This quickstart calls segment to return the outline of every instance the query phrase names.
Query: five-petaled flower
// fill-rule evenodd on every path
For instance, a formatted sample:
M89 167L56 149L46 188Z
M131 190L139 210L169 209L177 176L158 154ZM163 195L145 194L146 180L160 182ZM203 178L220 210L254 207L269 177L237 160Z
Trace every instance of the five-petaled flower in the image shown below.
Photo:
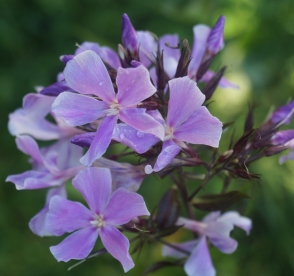
M111 176L109 169L104 168L90 167L80 171L73 180L73 186L82 194L89 206L90 210L80 203L67 200L59 196L52 197L49 206L49 211L46 222L46 227L49 232L57 236L62 235L67 232L74 232L59 244L55 246L50 247L51 252L58 261L68 261L72 259L80 260L86 258L92 250L99 235L103 244L107 251L115 258L121 262L125 272L132 268L134 264L128 252L129 248L129 241L116 227L122 225L137 217L149 214L142 196L128 191L123 188L119 188L112 195Z

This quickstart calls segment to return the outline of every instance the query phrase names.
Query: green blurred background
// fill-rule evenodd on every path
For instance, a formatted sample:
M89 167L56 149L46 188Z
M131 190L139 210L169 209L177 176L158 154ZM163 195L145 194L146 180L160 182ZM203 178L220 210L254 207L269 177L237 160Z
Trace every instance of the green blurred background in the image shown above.
M222 13L227 19L225 30L226 47L213 63L215 69L228 64L226 77L240 86L239 90L218 90L213 98L215 102L210 106L212 113L225 122L236 120L235 126L237 133L241 133L248 102L258 103L256 114L256 126L263 121L270 109L286 103L294 94L294 0L221 0L167 0L130 1L52 0L1 0L0 5L0 51L1 59L0 68L1 138L0 235L0 275L6 276L57 275L122 275L123 271L119 263L107 255L92 259L69 272L65 269L76 262L58 263L50 253L48 247L58 243L62 238L40 238L31 233L27 226L29 219L41 209L44 203L45 191L16 191L13 184L4 182L7 175L20 173L30 168L27 162L27 157L17 150L13 139L7 131L8 113L21 106L23 96L27 93L33 91L36 85L48 85L55 81L56 75L63 67L58 56L75 52L75 42L92 41L115 48L120 41L121 27L120 23L122 12L128 14L137 30L149 30L159 35L167 33L178 33L181 38L186 38L192 43L192 26L201 22L211 27ZM260 182L236 181L234 188L244 189L254 198L248 204L237 206L241 212L253 219L253 230L248 238L241 230L234 231L233 235L239 242L239 248L231 255L224 255L216 249L211 250L213 261L219 276L241 275L266 276L294 275L294 180L294 162L289 162L282 166L278 165L278 157L272 157L257 163L249 169L262 175ZM138 275L155 260L161 260L160 245L152 244L139 257L133 256L137 266L126 275ZM156 204L160 194L169 186L168 179L162 184L154 182L158 179L150 177L143 185L139 192L145 195L149 209ZM152 275L185 275L180 268L163 269ZM225 150L229 139L230 131L223 136L221 147ZM216 179L211 185L218 191L220 181Z

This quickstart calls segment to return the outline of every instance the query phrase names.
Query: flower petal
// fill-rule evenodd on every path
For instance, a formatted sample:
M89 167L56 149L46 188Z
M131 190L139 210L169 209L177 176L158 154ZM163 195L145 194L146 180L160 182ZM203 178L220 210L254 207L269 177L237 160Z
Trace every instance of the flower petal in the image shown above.
M207 51L209 54L209 55L213 56L223 49L224 45L224 38L223 40L224 32L225 18L224 16L220 16L218 20L211 30L211 31L207 40Z
M142 65L135 68L118 68L116 81L118 88L117 99L119 103L122 107L131 107L150 97L156 92L156 88L151 84L150 78L149 71Z
M194 81L190 80L187 76L182 78L179 78L171 80L168 82L170 90L170 97L168 105L167 123L170 127L175 129L188 119L195 110L201 106L205 99L205 97L199 89Z
M46 236L51 236L52 234L46 229L45 224L45 220L47 215L49 211L49 202L52 197L56 195L58 195L64 198L66 198L66 190L64 185L61 186L61 187L49 189L47 193L46 202L44 208L40 211L31 219L29 223L29 227L33 233L41 237Z
M87 227L77 231L72 234L66 238L59 244L55 246L50 246L50 250L53 255L58 261L62 261L67 262L72 259L79 260L86 258L92 250L98 237L98 232L97 228L91 227Z
M108 201L111 194L111 187L112 181L110 171L109 169L105 168L89 167L79 172L73 180L72 182L74 187L82 194L91 210L95 214L99 215L103 213Z
M175 139L182 141L184 141L195 144L202 144L214 147L218 147L220 139L222 132L222 123L215 117L211 115L206 107L202 106L195 111L184 123L175 130L174 135Z
M138 31L137 34L138 34L139 50L139 55L141 63L147 68L150 66L152 60L154 60L154 55L156 54L157 46L157 42L156 42L154 37L150 32L146 31Z
M191 255L186 262L184 266L184 269L188 276L215 276L216 272L213 266L208 248L205 237L201 238L198 244L195 248Z
M75 92L66 84L67 83L63 80L61 81L57 81L57 82L50 85L42 89L39 93L43 95L52 96L57 96L61 93L65 91Z
M69 87L82 94L91 94L99 96L102 100L108 103L115 101L115 94L113 86L109 75L106 68L101 59L96 53L90 50L87 50L76 56L72 60L68 61L66 67L64 71L64 76L67 83Z
M137 216L150 215L145 204L144 200L142 196L136 193L130 192L123 188L119 188L119 189L115 191L111 197L107 206L104 213L104 219L107 224L116 225L121 225L126 223Z
M158 137L159 139L163 140L164 136L164 129L162 125L158 122L151 116L147 114L145 109L143 108L123 108L125 109L120 110L119 117L119 119L132 127L145 133L149 133L154 135Z
M90 222L93 218L93 214L86 207L80 203L67 200L60 196L56 195L51 198L49 205L49 211L46 220L46 229L51 233L56 236L60 236L67 232L71 232L81 228L83 228L91 225Z
M252 227L252 223L251 219L248 218L240 215L238 212L231 211L223 214L218 220L219 221L223 221L231 223L235 226L237 226L245 231L248 236Z
M175 156L181 151L181 147L180 147L175 143L171 140L170 140L163 142L162 150L160 154L158 156L157 160L153 169L153 171L157 172L161 170L165 167L170 163L171 163ZM145 172L147 173L149 173L152 171L148 170L147 164L147 172L145 168Z
M108 108L108 105L102 101L97 100L91 97L79 94L68 92L63 92L57 97L52 106L52 110L55 114L59 116L68 124L72 126L78 126L83 125L87 123L90 123L97 119L105 116L104 110Z
M104 246L110 254L122 264L125 273L126 272L130 270L130 269L134 267L134 264L131 257L128 252L129 248L129 240L118 230L115 227L111 226L105 226L101 228L100 235L102 242Z
M117 122L117 116L108 116L103 119L96 132L96 134L87 153L80 159L80 162L85 166L90 166L94 161L102 156L106 151L111 141L112 134L115 126Z
M208 26L201 24L200 24L193 27L194 39L191 57L192 58L188 68L189 76L193 79L195 79L198 70L206 50L207 40L211 30Z
M179 250L176 250L175 248L165 245L162 248L162 255L165 257L183 258L187 257L187 254L184 253ZM178 244L176 244L172 243L173 246L186 251L188 252L192 252L196 245L198 244L199 240L193 240Z
M145 152L148 150L159 141L160 141L157 137L151 134L145 133L137 130L130 126L126 124L120 123L122 124L117 124L114 130L112 138L113 139L121 143L126 145L131 148L135 151L140 154Z

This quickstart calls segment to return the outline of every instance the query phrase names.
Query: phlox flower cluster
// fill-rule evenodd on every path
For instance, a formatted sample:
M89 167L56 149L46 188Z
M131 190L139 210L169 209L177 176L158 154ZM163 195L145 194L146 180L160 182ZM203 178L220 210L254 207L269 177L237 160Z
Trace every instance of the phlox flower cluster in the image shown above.
M272 155L292 146L293 131L276 131L292 117L293 103L275 112L269 121L260 126L259 139L247 118L244 135L223 154L217 152L224 125L211 114L206 105L218 86L238 88L223 77L225 67L216 73L209 69L214 58L224 46L225 17L221 16L212 28L202 24L193 27L194 41L191 49L187 39L180 40L176 34L167 34L159 38L151 32L136 30L125 13L122 17L122 41L117 51L93 42L83 42L73 54L66 54L59 57L65 69L58 74L57 81L46 87L38 87L36 93L28 93L23 100L23 106L10 114L8 127L11 134L15 136L18 149L28 156L33 170L8 176L7 181L12 182L18 190L48 189L45 205L28 223L33 233L40 236L60 236L66 233L72 233L57 245L50 247L50 251L58 261L81 260L93 255L107 252L120 262L126 273L135 265L129 252L130 242L123 232L129 232L134 235L133 241L152 240L160 243L166 235L171 235L180 229L193 232L195 239L172 243L164 242L162 255L183 259L182 265L187 275L200 276L212 276L216 274L209 252L208 242L228 255L236 250L237 242L229 236L235 225L249 234L252 226L251 221L234 210L221 214L224 209L220 202L228 201L227 206L231 206L231 199L240 200L247 196L236 191L227 192L228 184L219 195L207 195L212 205L205 203L205 198L200 198L201 205L195 197L214 175L225 171L230 178L240 178L252 179L257 177L249 173L245 164L264 156ZM150 174L157 174L161 177L170 176L171 189L161 198L156 212L150 215L143 197L137 193L143 180ZM66 189L70 184L79 191L89 208L80 203L67 199ZM186 177L203 180L202 184L191 193L187 190ZM187 166L196 168L202 165L208 173L201 178L198 172L185 174L184 170ZM114 144L122 144L127 150L123 153L108 154ZM213 211L198 221L195 217L194 208L206 211ZM120 161L122 157L127 155L135 156L136 161L129 163ZM102 241L104 249L93 250L98 238ZM48 146L40 147L37 141L49 141ZM203 151L210 161L200 156Z

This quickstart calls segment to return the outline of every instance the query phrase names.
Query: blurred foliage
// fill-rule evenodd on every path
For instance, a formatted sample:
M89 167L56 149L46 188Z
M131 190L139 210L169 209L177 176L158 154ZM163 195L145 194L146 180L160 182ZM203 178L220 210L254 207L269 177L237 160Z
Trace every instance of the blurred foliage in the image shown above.
M30 218L41 209L44 203L45 191L16 191L14 185L4 182L7 175L20 173L29 168L27 157L17 150L13 139L7 131L8 113L21 106L23 96L34 89L36 85L48 85L55 81L56 75L63 67L58 56L75 52L75 42L92 41L115 48L120 41L121 28L120 23L122 13L127 12L137 30L149 30L159 35L166 33L176 33L192 42L192 26L201 23L212 26L222 13L227 19L225 34L226 47L213 63L216 70L228 64L226 77L240 86L239 90L218 90L212 99L210 110L224 122L236 121L235 125L223 136L221 148L226 149L232 129L236 128L236 135L242 131L248 102L257 102L256 117L257 125L264 120L270 109L286 103L294 94L294 0L242 0L238 1L230 0L151 0L145 1L109 0L105 1L83 0L1 0L0 5L0 53L1 57L0 74L0 110L2 135L0 160L1 164L0 219L0 275L6 276L53 275L122 275L123 271L119 263L107 255L92 259L69 272L65 270L76 262L64 263L57 263L47 248L59 242L62 238L40 238L31 233L27 225ZM294 275L294 240L293 236L294 182L294 162L279 166L277 157L272 157L258 162L255 166L249 168L252 172L262 174L262 180L257 182L238 181L232 184L232 189L246 191L254 199L247 204L237 205L239 211L253 219L253 230L248 238L241 230L234 230L233 236L240 242L236 252L231 255L224 255L214 248L210 251L219 276L246 275L273 276ZM154 183L159 180L150 175L139 191L146 196L147 205L151 211L169 186L170 180L166 179L161 183ZM155 261L162 260L159 244L148 245L139 257L133 256L136 266L127 275L139 275L144 269ZM181 269L172 267L158 272L152 275L185 275ZM209 185L208 189L219 191L223 182L218 178ZM179 231L173 239L182 239L186 233ZM193 188L195 181L189 184Z

